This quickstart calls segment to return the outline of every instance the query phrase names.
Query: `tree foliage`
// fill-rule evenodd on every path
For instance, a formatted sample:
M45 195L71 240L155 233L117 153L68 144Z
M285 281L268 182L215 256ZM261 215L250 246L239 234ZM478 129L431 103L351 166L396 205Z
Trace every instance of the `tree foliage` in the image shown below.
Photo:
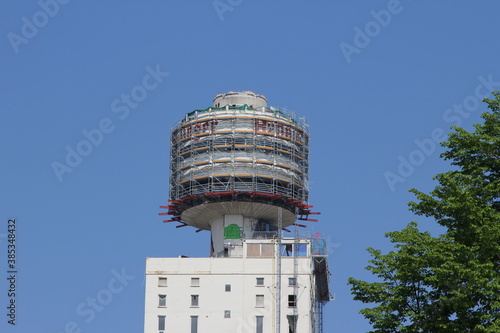
M500 333L500 92L493 92L494 99L484 99L490 110L482 115L484 122L476 125L472 133L456 126L446 142L440 144L447 149L441 156L455 166L454 170L439 174L433 178L439 183L428 195L412 188L417 200L409 203L410 209L415 215L433 218L446 231L436 238L427 232L421 232L415 222L410 223L404 230L386 233L395 249L386 254L372 248L368 249L372 257L367 268L378 278L379 282L365 282L350 277L349 282L354 299L374 305L360 311L368 319L374 328L373 332L453 332Z

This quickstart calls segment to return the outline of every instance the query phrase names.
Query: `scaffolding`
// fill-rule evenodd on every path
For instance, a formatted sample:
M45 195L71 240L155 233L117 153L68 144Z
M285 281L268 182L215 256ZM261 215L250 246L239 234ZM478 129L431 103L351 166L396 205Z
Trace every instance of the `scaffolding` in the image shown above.
M300 220L317 221L309 218L311 206L305 205L309 197L309 126L304 118L298 117L292 112L286 113L269 107L233 106L228 105L219 108L213 107L188 113L171 131L170 199L169 213L175 217L172 221L181 221L181 215L184 211L201 203L228 201L249 201L265 203L281 207L299 216Z
M298 276L298 258L304 254L300 251L299 246L303 240L307 240L310 245L308 255L312 260L312 274L310 275L311 281L311 285L315 287L310 289L311 319L311 331L315 333L323 333L323 309L326 303L331 300L331 296L329 282L330 274L328 264L328 255L327 251L326 240L318 233L310 231L300 231L296 228L292 239L284 237L282 242L287 243L293 240L293 276L296 280ZM297 323L298 314L295 307L293 315L295 326ZM294 290L295 299L298 299L298 291L299 287L296 283Z
M293 256L293 298L296 303L298 301L299 293L299 285L298 281L299 269L299 265L298 261L299 255L299 232L296 226L294 235ZM297 329L298 313L298 307L295 305L293 309L293 316L291 321L292 333L296 333Z
M169 211L158 215L171 215L170 219L163 222L180 222L176 228L190 225L197 227L197 231L212 230L212 252L214 247L214 234L220 235L223 228L212 227L212 222L222 225L221 218L227 215L241 215L259 222L265 221L268 228L240 227L238 234L244 242L239 242L243 248L236 255L254 257L273 257L271 246L275 247L273 273L275 304L274 328L276 333L282 333L283 319L288 319L289 331L296 333L299 316L297 304L299 296L299 275L306 273L311 277L310 304L311 332L322 333L323 305L330 300L328 267L325 240L319 238L319 234L302 233L295 227L294 238L282 238L283 232L288 226L307 227L294 221L318 221L308 217L319 213L310 211L313 206L308 204L309 194L309 140L310 130L305 118L298 117L295 113L265 106L267 102L264 96L249 92L230 92L215 96L214 107L191 111L171 129L169 206L159 206ZM293 295L288 295L289 306L293 308L293 314L288 310L282 310L282 269L289 275L291 261L285 262L281 255L289 256L290 250L293 257ZM299 265L300 257L308 256L312 267Z
M331 298L329 283L329 279L330 273L328 267L328 255L326 249L326 241L317 235L311 239L312 243L311 245L313 264L314 279L316 288L314 293L312 293L313 297L312 301L314 302L314 312L313 316L314 320L314 328L313 332L318 333L323 333L323 307Z
M308 180L309 134L305 121L300 122L304 128L287 118L283 114L263 107L259 109L226 106L222 108L211 108L195 113L188 117L171 132L171 199L178 200L190 195L198 195L208 192L239 191L251 191L269 194L278 194L291 198L308 201Z
M281 255L282 231L282 208L278 208L278 229L277 233L275 250L276 252L276 284L275 307L275 333L281 333L281 304L282 276Z
M311 281L310 300L311 308L310 312L311 322L311 332L318 333L323 333L323 309L326 303L331 300L329 281L330 274L328 266L328 256L326 242L318 233L314 233L310 231L301 231L297 228L295 228L293 237L289 238L286 237L276 236L277 251L276 252L276 293L275 297L276 303L276 313L281 312L281 291L280 287L282 278L282 268L281 270L283 250L293 262L293 298L288 302L299 302L299 295L299 258L306 256L312 258L311 274L310 275ZM298 307L294 306L292 315L287 315L290 332L295 333L299 318ZM308 251L300 246L305 244L308 244ZM276 321L278 326L280 322L277 316ZM291 251L291 256L287 249L288 245Z

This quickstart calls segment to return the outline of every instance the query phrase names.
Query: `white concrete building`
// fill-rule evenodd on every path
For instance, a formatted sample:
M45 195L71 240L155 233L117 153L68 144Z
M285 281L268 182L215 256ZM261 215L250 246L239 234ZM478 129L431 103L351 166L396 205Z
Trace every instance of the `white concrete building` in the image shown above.
M254 333L276 332L277 316L280 312L281 332L318 332L321 326L321 303L329 300L327 261L323 239L292 239L284 238L280 244L275 240L245 240L242 245L242 256L235 257L185 258L148 258L146 268L146 300L145 333L174 332L186 332L197 333L209 332ZM277 260L281 260L281 275L277 272ZM278 305L276 296L279 291L281 295ZM279 258L276 252L279 245L281 252ZM276 290L280 279L281 291Z
M306 227L294 221L317 221L308 217L315 214L307 202L309 195L309 130L305 119L267 106L267 99L261 95L246 91L220 94L215 97L213 107L188 113L172 130L170 177L170 205L160 207L169 210L158 215L170 215L168 222L180 223L177 227L193 226L197 232L207 230L211 232L211 249L209 258L147 258L146 268L145 333L189 332L194 333L322 333L322 306L330 300L328 264L325 241L317 234L300 233L296 230L293 237L283 238L282 233L289 226Z

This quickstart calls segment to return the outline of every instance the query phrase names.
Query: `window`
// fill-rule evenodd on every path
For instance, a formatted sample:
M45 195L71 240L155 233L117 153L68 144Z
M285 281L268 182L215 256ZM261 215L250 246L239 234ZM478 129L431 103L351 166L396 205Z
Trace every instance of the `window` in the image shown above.
M289 286L293 286L297 285L297 279L295 278L289 278Z
M198 278L191 278L191 287L199 287L200 285L200 279Z
M247 244L247 256L250 257L259 257L260 255L260 244Z
M256 333L263 333L263 316L256 316Z
M307 244L282 244L280 248L280 252L282 256L290 257L296 255L294 256L302 257L307 256Z
M295 251L298 253L295 255L302 257L307 256L307 244L298 244L297 243Z
M256 307L264 307L264 295L256 295Z
M264 286L264 278L259 277L257 278L256 279L256 285L259 286Z
M230 284L226 284L225 286L225 290L226 292L230 292L231 290L231 285Z
M198 316L191 316L191 333L198 333Z
M225 310L224 313L224 318L231 318L231 311L229 310Z
M166 305L166 295L158 295L159 297L159 305L157 306L161 307L165 307Z
M274 255L274 245L272 244L255 244L249 243L251 244L247 244L247 257L273 257Z
M167 317L163 316L158 316L158 330L163 331L161 330L165 330L165 318Z
M198 307L199 305L199 295L191 295L191 307Z
M158 280L158 286L161 287L166 287L167 285L167 278L165 277L159 277Z
M289 326L289 333L296 333L296 329L298 316L296 315L287 315L287 319Z
M288 295L288 306L291 307L296 307L297 303L297 299L296 295Z
M274 245L272 244L262 244L261 249L261 256L264 257L273 257L274 255Z

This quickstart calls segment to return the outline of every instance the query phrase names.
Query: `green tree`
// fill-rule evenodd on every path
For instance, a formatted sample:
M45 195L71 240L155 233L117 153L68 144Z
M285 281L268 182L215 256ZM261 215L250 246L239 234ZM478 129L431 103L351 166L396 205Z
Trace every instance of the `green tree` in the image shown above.
M415 221L400 231L386 233L395 249L384 255L378 250L369 248L372 258L366 268L376 276L378 282L368 282L350 278L349 282L354 299L374 305L359 311L371 322L375 332L455 332L500 333L500 92L493 92L494 99L484 99L490 110L482 115L484 123L475 125L473 133L457 127L441 145L447 149L441 156L455 166L454 170L435 175L438 185L428 194L412 189L418 201L409 203L410 209L414 214L431 218L444 228L444 233L435 238L428 232L420 232Z

